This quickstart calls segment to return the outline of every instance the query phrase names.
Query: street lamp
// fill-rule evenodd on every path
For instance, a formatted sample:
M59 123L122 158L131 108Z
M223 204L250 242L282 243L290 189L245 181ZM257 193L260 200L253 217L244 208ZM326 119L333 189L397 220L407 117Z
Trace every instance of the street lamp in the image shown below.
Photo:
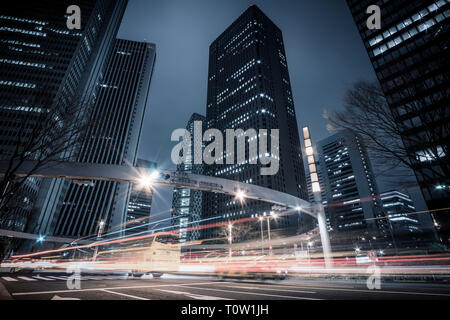
M36 242L41 243L43 243L45 240L45 236L40 235L36 240Z
M262 217L259 218L261 229L261 240L262 254L264 254L264 242L263 227L263 222L264 218Z
M242 203L245 199L246 195L244 191L240 190L239 189L236 193L236 194L235 198L241 202Z
M278 217L278 215L272 211L268 217L267 215L267 221L268 233L269 251L269 255L272 255L271 235L270 226L270 217L274 217L272 218L277 219Z
M230 222L228 225L228 232L229 230L228 234L229 236L228 238L230 247L229 248L229 256L231 259L232 255L232 251L231 247L232 243L232 225Z
M105 223L106 222L102 219L101 219L98 224L99 227L97 235L97 239L100 239L104 229ZM95 248L94 254L93 257L93 261L95 261L98 254L98 250L99 246L97 245Z
M314 242L310 241L307 243L307 245L308 259L309 263L311 262L310 249L311 247L312 249L313 243Z
M150 173L151 174L146 174L142 175L139 179L139 182L142 186L147 187L151 187L156 179L160 176L160 174L158 170L155 170Z

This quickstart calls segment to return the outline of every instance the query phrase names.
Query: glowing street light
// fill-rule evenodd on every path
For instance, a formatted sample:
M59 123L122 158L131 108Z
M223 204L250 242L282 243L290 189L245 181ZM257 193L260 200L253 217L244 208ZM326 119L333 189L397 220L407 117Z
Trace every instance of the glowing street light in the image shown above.
M235 196L237 200L240 200L238 201L243 202L245 200L246 196L245 192L240 190L238 192L237 190L236 196Z
M149 187L151 187L156 179L160 176L160 175L159 171L155 170L148 175L146 174L140 177L139 182L142 186Z

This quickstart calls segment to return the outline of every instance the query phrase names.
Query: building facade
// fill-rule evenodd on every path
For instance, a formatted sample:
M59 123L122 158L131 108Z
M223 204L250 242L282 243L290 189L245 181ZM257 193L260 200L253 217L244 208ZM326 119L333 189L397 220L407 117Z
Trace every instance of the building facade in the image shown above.
M180 242L192 241L200 238L200 229L198 229L202 213L203 191L184 188L174 188L172 204L172 225L175 229L179 230ZM177 166L177 171L180 172L198 174L202 175L204 172L203 164L195 164L194 161L195 152L198 152L194 147L193 141L194 137L194 125L196 121L202 122L201 123L202 132L204 132L206 127L206 117L198 114L194 113L188 122L186 129L190 134L190 144L183 150L187 150L186 158L186 162ZM199 151L203 152L204 146Z
M98 85L98 90L94 107L93 122L101 124L91 128L77 155L76 161L84 163L95 163L136 166L137 160L137 154L148 97L155 56L155 45L150 43L116 39L112 50L107 59L106 70ZM103 220L105 224L105 231L120 228L125 224L127 216L127 206L131 188L130 183L123 183L104 181L96 181L93 186L80 185L73 183L69 183L62 197L53 201L49 207L49 214L44 216L47 222L45 226L51 234L69 236L83 236L95 233L99 222Z
M72 2L64 0L47 0L34 3L20 2L10 6L3 6L0 18L0 105L0 156L3 161L13 158L16 148L30 132L37 133L42 125L39 121L44 113L53 110L62 110L75 101L82 103L93 103L91 97L102 66L110 47L109 41L115 37L128 1L94 0L85 0L77 2L83 14L80 30L69 30L66 25L67 18L66 11ZM50 196L50 185L59 187L64 183L54 180L29 178L14 196L15 202L12 207L14 220L7 221L4 227L21 231L36 231L38 223L34 208L41 197ZM84 102L79 101L80 96L86 97Z
M323 187L327 196L326 211L327 217L329 221L331 233L331 240L335 242L348 243L363 241L367 239L374 240L387 237L389 233L388 225L383 212L376 181L372 169L368 155L360 138L348 130L344 130L318 142L318 153L324 182Z
M413 202L409 195L398 191L389 191L380 194L380 199L382 202L384 212L389 222L393 234L392 235L396 243L394 244L398 247L413 247L419 245L420 242L424 240L420 221L415 213L416 210Z
M450 93L449 43L450 35L449 26L450 0L429 0L409 1L401 0L379 1L368 1L347 0L349 6L392 113L401 131L402 139L410 159L413 164L416 177L441 239L445 243L450 243L450 213L447 208L450 201L450 162L449 148L450 134L448 98ZM368 6L374 4L379 5L382 14L380 30L369 30L366 25L367 14L365 13Z
M210 45L206 119L208 127L217 129L225 134L225 129L279 129L279 170L277 174L265 176L260 175L261 164L237 164L231 165L217 164L206 167L206 174L261 186L288 193L304 199L308 198L297 123L286 56L284 48L282 32L256 5L252 5ZM205 193L203 217L221 217L224 221L268 215L272 206L258 201L246 200L244 205L232 197ZM305 223L299 220L309 218L302 216L292 215L283 217L274 222L273 229L281 228L295 232ZM217 237L217 229L203 229L205 238ZM249 153L247 149L246 154L247 161Z

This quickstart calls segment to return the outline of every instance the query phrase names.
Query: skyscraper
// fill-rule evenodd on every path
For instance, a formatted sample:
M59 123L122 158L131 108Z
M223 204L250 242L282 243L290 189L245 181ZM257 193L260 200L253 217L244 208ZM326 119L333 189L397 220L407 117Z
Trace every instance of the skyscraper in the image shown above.
M389 222L397 246L405 247L408 246L415 246L419 244L419 242L423 240L422 229L420 225L420 222L416 214L412 214L416 211L412 200L409 195L398 191L390 191L380 194L380 198L382 202L384 212Z
M230 165L220 164L206 166L205 174L258 185L288 193L304 199L308 198L297 123L286 56L284 48L282 32L257 6L252 5L217 38L210 46L206 119L208 128L215 128L224 133L226 129L279 129L280 139L279 153L280 157L278 173L272 176L260 176L261 166L247 163ZM205 193L203 205L203 218L219 216L225 221L248 217L262 216L270 213L271 206L262 202L247 199L244 206L230 196ZM273 227L288 229L293 232L298 231L298 216L280 217ZM211 238L217 236L217 229L204 229L204 238ZM247 149L246 154L247 160L249 153Z
M136 166L137 153L149 91L155 56L155 44L117 39L107 60L106 71L98 84L99 88L94 108L94 121L102 124L92 127L77 156L76 161L84 163L97 163ZM43 216L47 222L45 226L49 232L56 235L73 236L81 236L95 233L99 220L105 220L105 230L122 226L126 221L126 211L131 187L130 183L124 183L101 181L96 181L94 187L78 185L73 183L69 183L63 198L53 202L48 216Z
M346 241L350 242L365 239L384 237L388 234L387 222L384 218L377 185L367 153L360 138L348 130L344 130L318 142L318 151L324 183L323 187L327 196L326 213L330 222L332 234L332 240Z
M175 228L180 230L180 242L196 240L200 237L200 230L195 228L195 227L199 226L199 221L201 218L202 211L203 191L180 188L175 188L174 191L172 205L172 224ZM204 116L194 113L188 122L186 129L190 133L191 137L190 144L186 148L188 153L186 156L186 163L177 166L177 171L181 172L197 174L203 174L203 164L194 164L194 153L196 150L193 143L194 133L194 122L198 121L202 122L202 131L204 131L206 126L206 119ZM203 152L203 148L200 148L201 152Z
M126 221L126 235L139 234L145 234L149 229L149 224L152 202L153 190L147 186L142 186L138 184L131 185L131 191L128 203L125 221ZM138 159L136 165L137 167L146 169L151 172L157 169L157 164L143 159Z
M450 243L450 211L444 210L450 202L450 156L449 152L450 131L450 116L448 104L448 98L450 91L449 45L450 33L449 28L450 0L430 0L408 1L399 0L381 1L368 1L346 0L349 6L393 115L401 130L402 139L410 159L413 163L416 177L441 238L446 243ZM369 30L365 24L368 16L365 12L368 6L374 4L379 5L382 14L380 30Z
M85 102L90 104L94 88L107 54L110 48L110 40L115 37L127 4L126 0L118 1L107 0L77 1L82 13L81 29L69 30L66 24L67 19L66 10L73 2L66 0L32 2L25 1L3 6L0 18L0 89L2 93L0 99L1 120L0 127L0 160L10 160L14 153L14 148L20 144L38 123L39 114L58 108L62 109L82 96L86 97ZM15 200L14 207L7 209L13 211L11 216L15 219L6 223L5 227L21 230L25 230L37 201L39 189L44 194L50 190L50 186L61 185L61 182L30 178L14 196Z

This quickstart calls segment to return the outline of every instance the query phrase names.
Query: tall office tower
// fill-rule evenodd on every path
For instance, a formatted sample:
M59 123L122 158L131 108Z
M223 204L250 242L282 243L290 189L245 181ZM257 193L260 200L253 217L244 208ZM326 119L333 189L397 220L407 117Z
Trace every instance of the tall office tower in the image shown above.
M327 212L332 230L331 238L334 242L349 243L356 241L367 240L375 238L379 240L384 239L389 233L388 225L383 213L376 182L368 156L361 139L350 131L344 130L318 142L318 152L322 171L324 178L324 186L327 196Z
M252 5L210 45L207 105L206 115L208 127L220 130L225 135L225 129L279 129L280 139L279 153L280 157L278 173L272 176L260 176L261 164L256 165L247 163L243 164L206 166L206 174L213 176L254 184L287 193L303 199L308 198L297 123L286 56L284 48L282 32L257 6ZM205 218L219 216L225 221L270 214L271 205L258 201L246 200L244 206L232 197L205 193L204 210L203 214ZM291 215L273 221L274 227L288 231L298 232L299 215ZM217 229L204 229L204 238L217 237ZM249 154L246 149L246 160ZM302 215L302 219L309 219Z
M80 30L68 30L66 9L74 2L67 0L47 0L45 1L19 1L3 6L0 18L0 113L0 159L9 160L13 155L16 146L23 145L27 141L26 134L39 127L39 114L49 110L62 109L82 96L91 97L101 66L119 27L127 2L108 0L76 1L82 13ZM51 183L47 180L30 178L14 197L15 201L12 207L7 209L13 211L12 220L2 227L24 230L30 225L30 216L37 201L39 189L46 191L50 190L50 186L60 185L62 181Z
M430 0L408 1L403 0L377 1L363 1L349 0L347 1L393 115L402 128L402 138L411 160L415 165L415 174L425 200L437 227L441 240L445 243L450 243L450 211L441 209L447 208L450 201L450 156L449 152L450 132L450 116L448 102L450 90L449 45L450 33L449 28L450 0ZM382 17L381 30L367 30L366 21L368 16L365 12L367 7L375 3L380 6Z
M76 161L83 163L92 163L136 166L137 153L149 91L155 56L155 44L117 39L107 60L106 70L101 80L98 84L99 89L94 107L93 121L102 125L91 127L89 132L78 153ZM55 210L50 220L50 232L56 235L73 236L83 236L95 233L99 223L102 219L105 223L105 230L122 227L126 221L126 211L131 185L127 183L96 181L93 187L70 183L62 201L54 204Z
M390 192L381 193L380 196L385 214L386 215L390 225L396 245L401 247L414 246L418 245L421 241L425 240L422 233L423 229L421 228L421 224L416 214L411 214L416 211L412 200L409 195L398 191L388 191Z
M179 229L179 236L180 242L190 241L199 239L200 235L200 230L195 227L198 227L202 212L203 191L180 188L175 188L174 191L172 203L172 226L177 229ZM188 122L186 129L190 134L191 138L189 146L186 146L187 152L185 164L181 164L177 166L177 172L184 173L203 174L203 164L194 164L194 158L196 150L193 143L194 135L194 122L199 121L202 123L201 127L203 132L206 127L206 119L204 116L194 113ZM203 152L203 147L198 150Z
M149 186L135 184L131 186L131 191L128 203L125 221L126 221L126 228L125 235L144 235L149 229L149 223L151 210L153 191ZM157 169L157 164L143 159L138 159L136 165L138 167L147 170L148 174Z

